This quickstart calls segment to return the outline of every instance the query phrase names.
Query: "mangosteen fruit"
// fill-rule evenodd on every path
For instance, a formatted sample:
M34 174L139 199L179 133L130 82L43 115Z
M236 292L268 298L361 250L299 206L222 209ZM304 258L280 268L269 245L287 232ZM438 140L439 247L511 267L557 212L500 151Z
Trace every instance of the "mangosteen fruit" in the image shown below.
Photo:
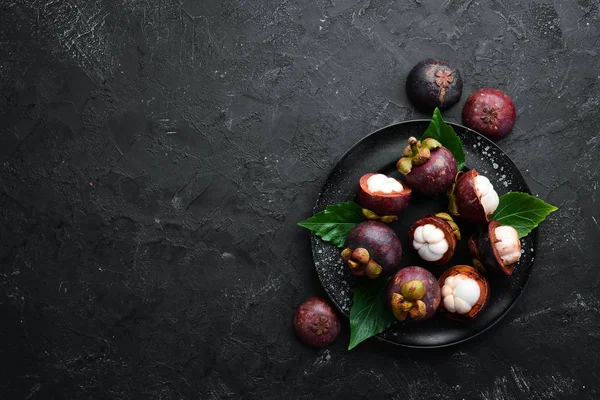
M377 220L387 223L391 222L397 219L397 215L409 205L412 191L408 186L393 178L380 173L369 173L364 175L360 179L357 200L359 204L363 207L363 213L368 219Z
M393 276L388 284L386 295L387 295L387 303L396 319L403 321L408 319L418 321L427 319L434 315L439 306L441 299L440 288L436 279L430 272L423 268L418 266L410 266L401 269Z
M449 210L451 215L459 216L468 221L474 223L483 223L488 222L488 216L494 212L498 206L499 202L499 198L491 183L487 177L480 175L474 169L465 173L460 172L456 175L455 182L448 190L447 194L449 201Z
M415 222L411 227L408 233L410 246L418 253L419 257L425 261L438 265L448 262L453 255L457 244L457 239L460 239L460 231L457 225L449 214L445 213L439 213L432 216L427 216Z
M402 248L401 243L393 230L387 225L381 222L368 220L360 223L353 227L346 238L345 247L340 256L343 261L347 263L352 273L357 276L367 276L368 278L375 279L380 275L387 276L392 276L400 262L402 255Z
M437 281L441 290L442 301L440 307L443 314L453 319L462 321L471 320L478 316L488 303L490 291L489 284L484 276L471 266L465 265L457 265L450 268L443 273Z
M440 110L446 109L457 103L461 99L463 82L458 69L453 66L447 61L439 59L425 59L416 64L410 72L407 78L406 87L408 97L415 107L422 111L430 112L437 106Z
M324 299L317 297L311 297L299 306L295 314L293 322L295 330L300 340L309 346L318 347L323 347L333 342L339 334L341 329L341 324L339 319L332 306Z
M408 141L408 145L402 153L402 157L397 163L397 168L405 177L407 183L413 190L419 193L429 195L434 195L444 192L452 183L457 172L457 164L453 154L436 140L432 138L427 138L421 142L414 137L410 137Z
M497 221L494 220L489 222L486 227L473 235L469 241L469 249L474 258L473 263L477 269L494 273L503 273L509 276L513 273L515 264L521 258L521 243L517 232L513 227L506 225L502 225Z
M462 117L464 125L480 133L494 141L499 140L507 136L512 129L516 119L516 110L512 99L505 93L499 90L490 88L484 88L476 91L470 95L463 108Z

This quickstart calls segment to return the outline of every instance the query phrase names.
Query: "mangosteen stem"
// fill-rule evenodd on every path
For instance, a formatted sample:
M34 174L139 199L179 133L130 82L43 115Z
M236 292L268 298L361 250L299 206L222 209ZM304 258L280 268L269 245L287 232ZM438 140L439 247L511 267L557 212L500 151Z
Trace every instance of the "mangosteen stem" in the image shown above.
M408 140L408 142L411 148L412 154L412 156L416 156L419 152L418 141L415 137L410 137Z

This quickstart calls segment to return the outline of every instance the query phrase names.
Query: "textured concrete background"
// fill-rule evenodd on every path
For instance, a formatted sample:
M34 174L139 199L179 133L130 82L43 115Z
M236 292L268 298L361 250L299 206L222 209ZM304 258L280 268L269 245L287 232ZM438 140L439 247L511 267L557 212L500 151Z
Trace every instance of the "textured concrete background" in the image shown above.
M0 332L1 398L6 399L215 399L242 398L275 399L369 398L428 399L597 399L600 395L600 326L599 185L600 61L600 3L596 0L546 1L490 0L405 1L303 0L120 0L1 0L0 7ZM462 102L443 115L456 123L468 93L488 85L508 92L519 108L515 131L499 145L513 158L536 194L561 208L540 229L539 255L529 284L520 302L498 326L468 343L436 351L408 350L372 340L348 353L348 323L336 343L320 352L302 346L293 335L292 318L296 306L309 296L323 294L312 263L309 234L295 223L309 216L328 171L347 148L373 130L394 122L429 116L414 112L404 93L404 78L414 63L430 56L456 61L466 82Z

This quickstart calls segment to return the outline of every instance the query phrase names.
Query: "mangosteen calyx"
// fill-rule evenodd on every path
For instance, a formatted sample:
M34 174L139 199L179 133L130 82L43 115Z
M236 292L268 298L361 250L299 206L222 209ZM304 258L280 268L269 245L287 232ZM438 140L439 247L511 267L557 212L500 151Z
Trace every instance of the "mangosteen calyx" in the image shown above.
M434 214L436 218L437 217L441 219L447 223L451 228L454 234L458 240L461 240L461 235L460 230L458 226L452 217L452 216L447 213L442 212Z
M446 90L449 86L454 80L453 71L447 69L443 69L437 71L435 75L435 84L441 88L439 98L440 103L443 102L446 92Z
M497 120L498 116L498 111L495 107L491 106L492 107L484 106L482 114L480 118L483 122L491 126L497 126L498 122Z
M480 297L480 288L478 283L474 280L462 274L446 277L442 290L442 295L444 308L451 313L455 312L462 315L469 313L471 311L472 307L476 305Z
M402 284L400 288L400 293L393 293L392 296L391 306L393 314L398 320L403 321L408 317L414 320L421 319L426 316L427 312L425 303L421 300L425 294L425 287L422 281L416 280L412 280Z
M435 82L439 87L446 88L454 81L453 71L448 69L441 69L443 70L438 70L435 75L436 76L435 81Z
M379 221L388 224L397 220L398 219L398 215L385 215L381 216L366 208L362 208L362 213L367 219L372 220Z
M327 333L331 325L331 324L328 318L324 316L320 316L317 321L314 321L311 327L312 331L317 335L319 336L325 333Z
M372 260L368 251L364 248L358 248L354 249L346 248L340 254L341 259L347 263L352 273L358 276L366 276L372 279L376 279L382 272L383 268L373 260Z
M413 166L418 166L423 164L430 160L431 156L431 151L435 151L437 149L442 147L441 143L432 138L428 138L421 142L414 137L410 137L408 140L408 145L402 153L402 158L397 163L397 168L404 176L411 172Z

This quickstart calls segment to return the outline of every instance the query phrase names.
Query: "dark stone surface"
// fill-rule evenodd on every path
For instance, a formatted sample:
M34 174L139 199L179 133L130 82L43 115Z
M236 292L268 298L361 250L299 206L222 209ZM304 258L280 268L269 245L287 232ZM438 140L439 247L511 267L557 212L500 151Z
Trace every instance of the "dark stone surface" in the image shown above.
M46 0L5 0L0 3L0 341L3 399L119 399L242 398L275 399L368 398L593 399L600 397L598 365L600 350L599 164L594 158L600 148L600 4L593 0L308 1ZM465 83L461 103L443 114L450 121L459 122L461 108L469 93L485 85L509 92L519 109L514 132L499 145L514 159L536 194L561 208L540 229L539 257L524 296L506 319L484 335L455 347L432 351L407 350L372 340L348 353L348 322L336 343L321 352L304 347L295 339L291 324L295 308L308 297L323 294L312 263L309 234L295 224L309 215L327 172L344 151L371 131L396 121L428 116L414 112L404 93L404 78L415 62L428 57L446 58L459 65Z

